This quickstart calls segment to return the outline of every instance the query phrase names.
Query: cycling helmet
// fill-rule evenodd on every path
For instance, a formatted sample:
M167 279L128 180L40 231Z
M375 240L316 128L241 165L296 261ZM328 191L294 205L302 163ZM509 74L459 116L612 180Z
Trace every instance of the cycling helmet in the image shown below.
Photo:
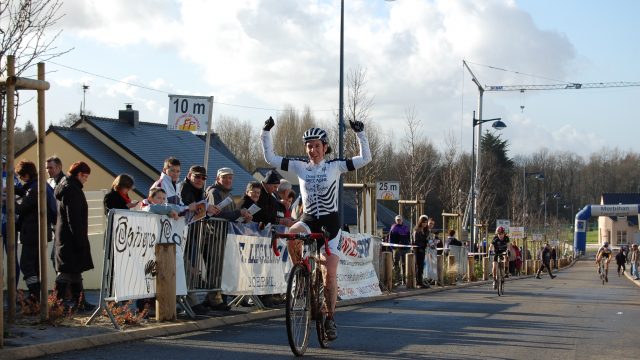
M604 247L608 247L609 246L609 242L607 241L606 240L603 244Z
M328 135L326 131L320 128L315 128L315 127L307 130L303 135L303 139L304 143L306 143L312 140L321 140L325 145L328 141Z
M496 230L496 234L505 233L505 228L503 226L499 226Z

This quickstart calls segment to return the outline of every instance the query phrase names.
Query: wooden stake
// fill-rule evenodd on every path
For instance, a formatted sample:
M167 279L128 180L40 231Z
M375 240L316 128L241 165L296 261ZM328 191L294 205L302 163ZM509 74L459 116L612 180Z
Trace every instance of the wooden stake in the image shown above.
M416 273L415 258L415 254L410 252L406 254L405 260L406 288L408 289L412 289L416 287Z
M176 320L177 316L176 307L176 244L161 243L155 245L156 267L157 271L156 280L156 321L171 321Z
M40 279L40 318L44 323L48 318L48 295L47 282L48 278L47 273L47 245L49 235L47 225L47 200L46 187L47 185L45 176L46 172L46 168L45 164L46 156L45 140L46 136L45 129L45 89L37 89L38 126L37 142L38 144L37 152L38 164L38 195L39 229ZM45 64L41 62L37 64L38 72L38 80L44 82L45 76Z

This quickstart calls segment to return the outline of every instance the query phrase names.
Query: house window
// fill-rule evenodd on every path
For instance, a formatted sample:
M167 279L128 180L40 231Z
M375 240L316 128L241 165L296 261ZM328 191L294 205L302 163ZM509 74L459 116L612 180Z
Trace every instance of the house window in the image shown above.
M626 244L627 242L627 231L617 231L617 244Z

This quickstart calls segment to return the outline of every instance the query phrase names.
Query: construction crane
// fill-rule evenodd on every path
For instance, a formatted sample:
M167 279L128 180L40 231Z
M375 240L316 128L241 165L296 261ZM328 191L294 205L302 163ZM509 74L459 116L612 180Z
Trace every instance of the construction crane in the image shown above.
M631 87L640 86L640 82L598 82L596 83L571 83L559 84L537 85L485 85L483 89L485 91L521 91L521 92L533 90L558 90L577 89L607 88L624 87Z
M577 83L571 82L555 84L541 85L486 85L482 86L464 59L463 61L463 67L467 69L477 87L479 95L478 100L478 119L474 119L474 128L476 123L480 125L477 126L478 149L472 148L472 157L474 157L474 165L475 169L472 169L470 189L467 200L467 206L463 218L462 224L469 224L471 235L471 245L477 240L476 223L478 216L476 198L480 191L477 179L479 175L478 171L480 167L480 152L479 150L480 142L483 104L483 96L485 91L501 92L506 91L519 91L523 93L527 91L554 90L573 90L601 88L635 87L640 86L640 82L607 82L585 83ZM524 105L520 108L524 111Z

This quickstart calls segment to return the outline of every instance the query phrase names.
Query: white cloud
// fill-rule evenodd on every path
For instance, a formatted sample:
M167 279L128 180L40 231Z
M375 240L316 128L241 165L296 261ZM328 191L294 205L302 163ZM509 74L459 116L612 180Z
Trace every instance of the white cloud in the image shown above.
M187 0L175 2L147 0L134 2L121 0L99 1L66 0L65 5L67 16L64 20L67 34L116 47L129 47L134 50L137 44L153 45L184 60L171 71L180 77L180 67L193 66L200 70L209 88L174 89L174 84L185 85L158 69L163 78L140 79L135 75L128 76L125 81L148 83L150 87L177 93L215 94L217 101L261 107L278 108L290 103L299 108L309 104L313 110L337 109L338 89L340 2L336 0L245 0L223 1ZM375 97L374 119L385 132L397 128L407 107L413 107L425 126L429 137L441 147L445 132L461 133L463 145L471 136L470 116L476 105L477 91L462 67L462 59L563 79L576 57L576 51L564 34L539 29L530 16L509 0L472 1L468 0L450 1L405 0L392 2L373 0L345 1L345 75L352 67L361 66L367 69L369 94ZM530 133L547 138L559 148L582 145L593 140L593 135L570 127L562 128L561 137L525 121L521 125L523 130L514 133L514 149L537 149L538 143L529 139ZM109 97L128 97L161 117L167 114L162 102L142 95L137 88L118 83L104 90ZM503 84L522 83L523 79L512 74L471 65L483 84ZM332 118L334 111L317 112L322 119ZM132 64L127 74L137 74L136 64ZM495 111L489 102L487 113Z

